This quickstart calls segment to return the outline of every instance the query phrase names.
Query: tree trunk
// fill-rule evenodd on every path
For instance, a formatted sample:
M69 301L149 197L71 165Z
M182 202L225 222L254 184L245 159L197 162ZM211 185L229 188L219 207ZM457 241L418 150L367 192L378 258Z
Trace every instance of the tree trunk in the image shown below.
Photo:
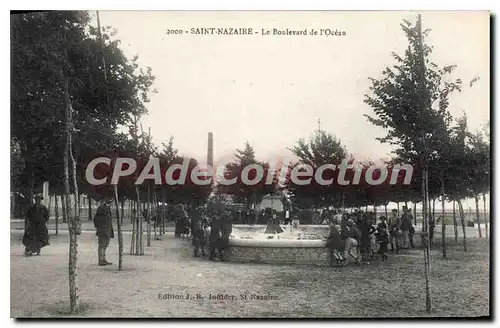
M162 190L162 228L162 234L165 234L167 217L166 208L166 191L164 190Z
M125 200L123 200L120 202L121 210L121 217L122 229L123 227L123 223L125 216Z
M51 195L49 195L48 206L48 212L49 220L51 215L51 210L52 200L53 196Z
M441 235L442 243L442 251L443 259L446 259L447 256L446 251L446 230L445 209L445 196L444 175L444 171L441 171L441 192L442 212L441 218L442 232L441 230L442 236Z
M157 232L159 219L159 214L157 208L157 202L155 189L153 187L153 200L152 204L153 206L152 208L154 215L153 214L155 220L153 225L154 233L154 240L158 240L158 236Z
M399 202L396 202L397 206L397 214L399 218L400 215L400 207Z
M417 207L416 203L413 203L413 207L414 219L414 226L418 225L417 224Z
M453 200L453 217L454 229L455 239L455 243L458 243L458 227L456 213L456 202L457 201Z
M135 202L131 202L131 206L134 208L131 210L132 224L132 232L130 250L130 255L136 255L137 233L137 221L136 214L138 212L133 210L137 208Z
M92 215L92 199L89 195L88 198L88 221L92 221L93 220Z
M384 209L386 220L387 222L388 218L387 204L384 205Z
M488 223L489 217L487 216L486 199L485 193L483 193L483 203L484 211L483 213L485 225L485 236L487 240L489 236L489 232Z
M424 248L424 258L425 280L426 302L426 312L430 314L432 310L430 280L430 268L431 264L430 259L430 243L429 240ZM425 165L424 169L425 195L426 202L429 198L428 193L429 189L428 184L428 169ZM424 231L428 233L428 224L427 220L423 220L426 222Z
M482 238L482 233L480 225L479 205L478 195L476 194L474 194L475 203L476 213L476 218L478 227L479 237L480 238Z
M463 234L463 244L464 252L467 252L466 234L465 215L461 201L462 200L458 200L459 211L461 222Z
M137 213L138 217L137 228L136 249L136 255L143 255L143 249L142 230L142 224L143 218L141 204L139 194L139 189L137 185L136 187L137 201Z
M133 220L132 207L132 201L130 200L128 200L129 210L128 212L131 219L130 218L130 223L133 224Z
M424 202L422 202L422 208L421 212L422 218L422 231L424 231L424 227L425 225L426 219L425 215L427 214L426 211L426 205L425 207Z
M146 225L147 231L147 247L151 247L151 217L152 219L151 210L151 190L150 185L147 185L147 210L146 222L147 226Z
M59 196L57 195L55 195L55 231L55 235L58 236L59 213L59 209L58 200Z
M76 278L77 274L77 266L78 244L78 235L73 227L70 232L69 251L69 278L70 300L70 313L76 313L79 309L79 296Z
M77 174L76 161L73 154L72 143L73 145L72 136L73 132L74 131L70 130L69 135L69 157L71 161L72 167L72 177L74 197L74 212L75 214L73 219L75 224L73 226L77 235L80 235L81 231L80 214L81 210L80 203L80 197L79 190L77 182ZM72 117L73 113L73 109L69 98L69 94L68 92L69 110L69 117L70 127L73 127L73 121Z
M433 198L432 207L432 216L434 220L435 218L435 206L436 198Z
M431 216L433 212L432 211L432 202L430 198L428 198L428 209L427 216L429 217Z
M67 219L66 204L65 196L61 196L61 200L62 212L63 223L67 223Z
M14 193L13 195L12 193L10 198L11 202L11 219L15 219L17 218L16 213L16 207L17 209L16 202L16 194Z
M118 240L119 248L119 254L118 271L122 271L123 253L123 241L122 228L123 206L123 201L122 204L122 215L120 215L120 211L119 202L118 196L117 185L113 185L114 193L114 200L116 213L117 221Z
M81 218L81 214L82 208L81 203L82 205L82 196L79 192L78 195L78 210L79 212L78 217ZM74 177L75 181L75 185L76 183L76 176ZM76 166L75 167L75 172L76 170ZM76 165L76 163L74 164Z
M66 119L65 122L65 141L64 164L65 205L65 211L68 224L69 236L69 263L68 267L69 279L70 309L70 313L76 313L79 309L79 298L76 278L77 274L77 254L78 240L76 228L76 220L73 219L70 207L70 193L69 164L71 148L71 130L72 125L71 116L71 107L68 84L68 80L65 78L63 72L64 84L64 96L65 102L64 106Z
M255 217L255 224L259 223L258 222L258 217L260 213L258 213L256 203L257 203L256 200L256 196L254 193L252 196L252 204L254 209Z

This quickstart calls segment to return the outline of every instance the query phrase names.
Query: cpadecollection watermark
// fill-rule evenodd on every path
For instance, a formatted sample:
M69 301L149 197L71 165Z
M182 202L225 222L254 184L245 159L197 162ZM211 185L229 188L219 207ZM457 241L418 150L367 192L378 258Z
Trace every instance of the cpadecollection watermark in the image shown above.
M99 157L94 159L86 167L86 179L89 184L98 186L106 184L117 185L123 179L133 180L135 185L141 185L147 180L153 180L155 185L183 185L187 183L198 185L209 185L215 183L228 186L240 183L250 186L259 185L271 185L277 182L283 184L287 180L298 186L313 184L327 186L335 184L342 185L357 185L364 183L374 186L384 184L395 185L399 184L410 185L413 174L413 166L408 164L390 166L365 166L352 164L345 159L339 164L325 164L316 168L307 164L292 165L283 163L276 165L249 164L241 168L236 176L227 177L225 165L215 168L209 165L202 166L198 165L192 167L190 158L184 158L182 164L161 165L160 158L152 157L140 168L135 158L121 157L114 159L107 157ZM99 172L99 178L94 174Z

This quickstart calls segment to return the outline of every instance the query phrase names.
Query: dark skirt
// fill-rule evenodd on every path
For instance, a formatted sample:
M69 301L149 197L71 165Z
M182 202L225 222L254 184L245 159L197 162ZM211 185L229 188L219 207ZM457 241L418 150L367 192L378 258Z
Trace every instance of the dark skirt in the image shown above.
M49 237L47 228L44 224L43 226L39 226L34 228L28 228L25 232L23 238L23 244L29 251L36 252L40 251L40 249L48 245L49 245Z
M345 243L342 239L340 235L330 235L326 242L326 247L332 250L334 249L339 251L343 251Z
M387 253L388 251L388 242L381 242L383 243L379 243L379 249L378 253L381 254Z
M223 236L218 242L218 248L221 249L227 249L229 246L229 236Z
M371 241L365 237L360 239L360 246L359 244L360 252L363 253L368 253L370 251L371 245Z

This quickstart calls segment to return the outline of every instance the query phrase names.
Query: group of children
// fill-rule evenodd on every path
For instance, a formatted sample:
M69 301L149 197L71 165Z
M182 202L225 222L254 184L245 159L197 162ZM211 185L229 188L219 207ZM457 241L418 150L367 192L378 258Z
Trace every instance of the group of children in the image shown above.
M413 243L413 237L414 231L411 214L404 208L402 217L398 219L397 212L393 214L388 223L385 216L380 217L380 221L375 228L374 223L375 219L370 215L362 213L356 213L360 215L343 214L340 224L337 219L333 219L330 224L330 233L327 238L326 247L329 248L331 256L331 266L336 261L337 265L344 265L347 261L347 257L350 256L358 263L360 262L357 255L353 254L353 249L358 249L361 256L361 263L369 264L369 261L374 260L375 254L379 254L382 261L387 261L388 246L391 245L391 251L399 252L399 248L404 248L415 247Z

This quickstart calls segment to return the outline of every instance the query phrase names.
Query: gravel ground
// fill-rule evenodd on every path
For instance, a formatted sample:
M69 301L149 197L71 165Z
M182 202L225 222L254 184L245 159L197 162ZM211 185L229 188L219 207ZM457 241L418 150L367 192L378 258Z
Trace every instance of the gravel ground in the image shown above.
M176 239L169 233L145 249L145 256L128 256L130 234L125 234L124 271L117 271L118 250L117 239L112 240L107 259L114 264L103 268L96 265L97 248L95 234L85 231L79 238L78 284L80 291L81 312L76 316L93 317L300 317L403 317L426 316L423 268L423 255L421 250L407 250L398 255L389 254L389 262L375 261L369 265L350 264L343 268L305 267L212 262L204 258L193 258L189 241ZM40 257L24 257L20 231L11 230L11 317L55 317L66 316L69 308L68 271L67 267L68 249L68 233L63 231L60 236L51 236L51 245L43 249ZM489 316L489 247L484 240L469 238L469 253L463 253L459 245L449 247L449 259L443 261L439 250L432 251L431 282L433 311L431 316ZM159 294L181 295L183 299L159 299ZM235 299L209 299L210 295L234 295ZM252 294L272 299L251 299Z

